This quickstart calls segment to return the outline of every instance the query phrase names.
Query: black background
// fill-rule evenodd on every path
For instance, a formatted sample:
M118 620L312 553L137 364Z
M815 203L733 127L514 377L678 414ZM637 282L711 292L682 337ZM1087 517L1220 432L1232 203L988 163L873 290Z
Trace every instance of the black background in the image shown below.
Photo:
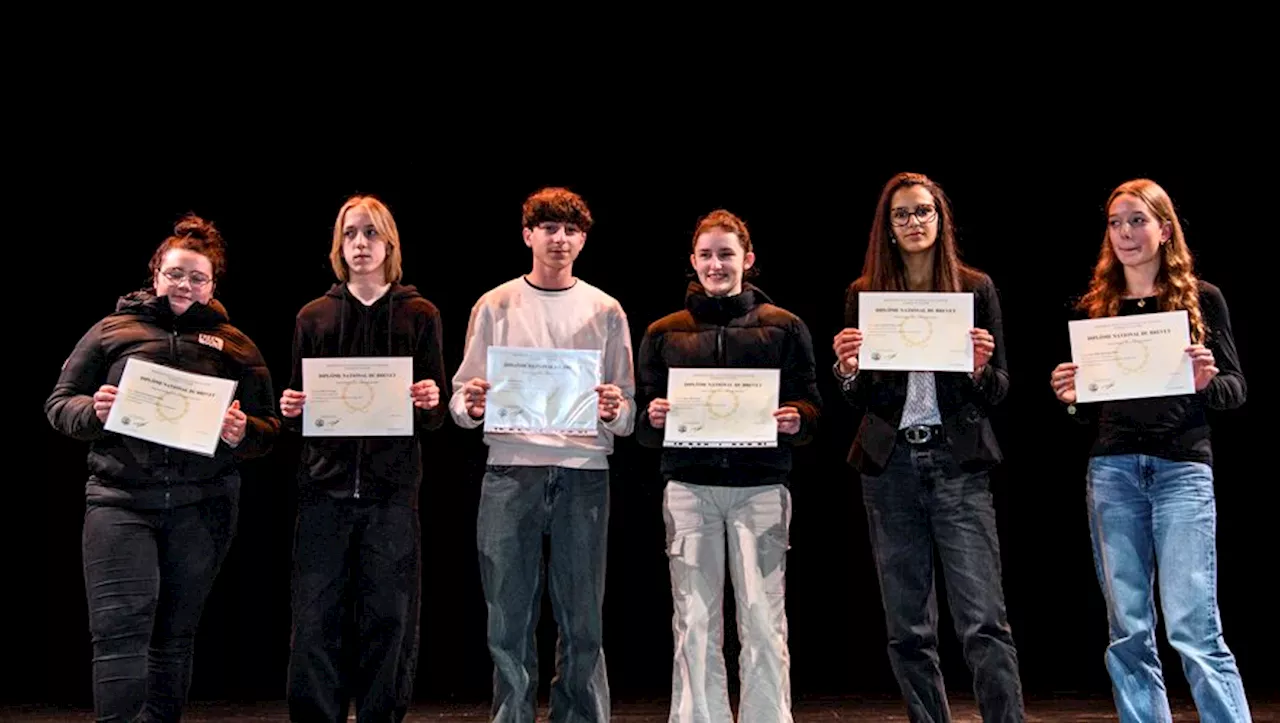
M1093 570L1084 505L1085 444L1048 389L1049 370L1067 357L1066 303L1086 285L1103 233L1103 204L1112 187L1134 177L1153 177L1173 195L1201 276L1219 286L1227 298L1250 392L1244 409L1213 417L1216 461L1220 600L1226 634L1251 696L1276 692L1274 599L1265 593L1274 563L1275 470L1263 453L1274 440L1276 391L1262 346L1270 331L1270 272L1276 208L1269 132L1231 117L1183 122L1158 113L1139 123L1082 112L1066 118L1054 101L974 111L952 125L933 118L872 131L822 98L798 89L769 113L697 113L716 97L657 111L638 94L599 106L557 93L545 108L522 96L470 104L438 96L423 114L370 113L334 98L262 108L258 99L211 99L199 114L174 106L135 114L91 96L22 149L38 171L24 181L40 202L9 209L32 265L31 292L11 302L10 362L23 365L10 432L4 558L12 667L0 692L4 702L89 703L89 649L79 550L85 446L54 433L40 411L63 360L81 334L145 280L147 260L181 213L191 210L215 222L229 241L229 274L217 291L233 322L260 345L278 389L288 380L293 315L334 281L326 258L336 211L350 193L375 193L390 205L401 231L406 279L443 311L447 372L457 369L471 304L486 290L529 270L530 256L520 237L520 203L539 186L566 185L584 195L597 221L574 271L622 302L637 347L646 325L682 305L692 230L701 214L722 206L745 218L755 239L761 289L806 321L814 337L824 406L819 437L796 456L788 597L794 695L896 692L888 664L878 592L856 477L844 461L856 424L830 375L831 339L841 326L844 289L860 269L878 190L898 170L922 171L941 183L952 199L964 259L992 275L1001 295L1012 390L994 422L1008 461L993 474L1009 614L1029 695L1068 691L1106 695L1106 619ZM208 604L197 644L194 699L283 699L289 639L289 576L298 440L285 436L271 455L245 465L240 531ZM429 464L422 490L424 604L417 698L485 700L491 680L474 538L478 486L485 454L479 433L447 425L424 442ZM670 683L671 615L656 454L622 438L614 455L605 644L614 698L664 697ZM970 684L943 602L942 658L949 687L963 693ZM548 607L542 621L543 688L550 678L554 631ZM1174 692L1186 691L1179 664L1162 637L1167 681Z

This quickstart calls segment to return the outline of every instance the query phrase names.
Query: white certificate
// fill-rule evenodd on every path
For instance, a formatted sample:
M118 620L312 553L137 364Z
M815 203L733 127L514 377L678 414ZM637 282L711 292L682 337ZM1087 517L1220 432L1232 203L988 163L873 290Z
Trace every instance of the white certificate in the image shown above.
M1068 322L1073 363L1078 366L1075 383L1078 403L1191 394L1195 393L1193 366L1186 349L1190 344L1188 316L1185 310L1072 321Z
M859 370L873 370L974 372L974 351L970 332L973 327L973 293L895 292L860 292L858 327L862 332L863 339L858 358Z
M487 380L491 385L486 394L484 431L494 433L558 434L578 436L594 436L598 434L598 396L595 388L600 384L602 356L600 350L580 350L490 346L487 351Z
M307 396L303 409L303 436L310 437L412 436L414 416L410 388L414 382L412 357L324 357L302 359L303 389Z
M237 385L235 381L182 371L131 357L127 360L118 385L118 392L104 426L106 430L174 448L211 456L216 452L226 411L232 402Z
M777 447L777 422L773 415L779 404L780 371L776 369L715 368L671 368L669 372L667 396L670 406L665 425L664 447Z

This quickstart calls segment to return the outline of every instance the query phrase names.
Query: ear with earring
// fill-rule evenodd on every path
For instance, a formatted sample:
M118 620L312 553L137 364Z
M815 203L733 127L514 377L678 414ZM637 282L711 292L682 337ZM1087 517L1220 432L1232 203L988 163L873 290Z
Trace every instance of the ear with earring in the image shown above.
M892 234L889 238L889 242L892 246L897 244L897 239Z

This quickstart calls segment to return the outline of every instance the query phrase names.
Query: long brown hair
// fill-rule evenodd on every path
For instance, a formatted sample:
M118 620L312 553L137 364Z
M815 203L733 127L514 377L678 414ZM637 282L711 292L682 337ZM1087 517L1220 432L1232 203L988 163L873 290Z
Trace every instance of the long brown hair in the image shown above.
M951 207L946 195L938 184L923 174L904 172L893 176L884 186L877 205L860 279L854 283L863 291L907 291L905 264L895 242L889 222L890 206L893 194L900 189L915 186L924 187L933 197L937 212L937 236L933 247L934 257L933 291L942 292L958 292L964 290L964 282L978 273L960 261Z
M1207 331L1199 304L1198 281L1193 271L1193 259L1171 199L1165 190L1152 180L1143 178L1127 181L1112 191L1104 208L1108 216L1112 204L1120 195L1130 195L1142 202L1154 217L1171 228L1170 238L1159 247L1160 266L1155 281L1158 311L1187 310L1193 343L1203 343ZM1104 231L1103 242L1088 291L1077 305L1092 318L1115 316L1119 313L1122 298L1127 288L1123 266L1116 257L1108 232Z

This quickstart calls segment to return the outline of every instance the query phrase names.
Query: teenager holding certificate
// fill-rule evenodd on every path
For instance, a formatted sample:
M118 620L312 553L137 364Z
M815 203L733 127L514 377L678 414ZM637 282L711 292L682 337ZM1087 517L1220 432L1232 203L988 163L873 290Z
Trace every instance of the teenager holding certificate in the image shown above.
M549 537L548 585L559 634L555 676L551 685L551 720L607 722L610 715L610 699L602 637L602 620L609 511L609 460L615 437L630 435L634 422L634 381L629 325L618 301L573 275L573 263L582 250L593 220L583 198L563 188L546 188L526 198L522 212L523 237L532 254L532 270L485 293L472 308L462 362L454 376L450 412L457 425L470 430L485 424L484 440L489 450L480 496L477 530L481 582L488 610L488 643L494 666L492 720L507 723L532 723L536 717L538 670L535 638L544 576L543 539ZM530 414L510 414L499 430L490 428L489 390L522 382L524 393L506 397L513 410ZM572 428L582 405L552 400L582 397L584 384L593 430L588 436ZM572 372L580 363L563 355L598 357L588 375ZM490 358L506 360L504 368L488 368ZM509 350L523 352L518 360Z
M1153 181L1140 179L1123 183L1111 193L1107 205L1107 228L1089 289L1079 303L1080 310L1093 319L1184 310L1190 329L1191 343L1183 350L1192 364L1195 393L1077 404L1076 364L1062 363L1051 374L1051 388L1077 420L1095 425L1095 438L1087 469L1087 503L1097 573L1108 611L1110 641L1105 657L1120 721L1171 721L1156 641L1155 580L1159 581L1159 596L1169 641L1181 657L1201 721L1249 721L1250 712L1235 659L1225 644L1216 595L1216 526L1210 434L1206 411L1235 409L1245 403L1246 387L1233 338L1227 306L1218 288L1194 276L1191 255L1169 195Z
M53 426L70 437L90 442L82 550L93 654L94 707L97 721L179 721L191 681L194 639L203 607L236 530L240 478L236 462L266 454L279 431L268 370L255 344L229 323L225 309L212 296L225 268L225 246L213 224L187 215L151 257L151 286L120 298L115 312L94 325L82 338L66 362L44 410ZM211 457L104 430L128 361L139 360L186 372L236 381L235 400L224 413L218 444Z
M305 305L297 316L294 335L292 380L279 402L288 427L304 433L294 549L293 625L287 694L291 720L336 723L347 720L350 698L357 700L359 720L399 721L410 703L418 653L421 568L418 500L423 471L420 435L443 424L444 409L439 403L445 376L439 311L413 287L402 284L401 243L395 221L386 205L372 196L353 196L340 208L333 232L330 261L338 280L325 295ZM309 401L304 382L304 360L356 360L376 356L378 365L408 358L412 373L398 390L352 382L353 406L373 404L372 395L399 396L412 425L403 433L353 437L309 436L300 424ZM352 364L345 368L363 381L363 367Z
M673 368L780 370L775 379L778 407L767 411L776 422L776 446L665 447L660 468L665 481L663 504L674 604L674 656L670 721L732 721L722 646L726 559L734 591L741 639L739 721L791 721L790 670L785 607L785 556L789 547L791 447L809 442L820 409L811 336L803 320L773 304L766 294L743 279L756 262L750 235L742 219L720 209L698 221L690 261L698 277L685 292L685 308L650 324L640 346L638 369L642 410L637 426L637 439L645 446L663 448L672 407L667 388Z
M922 174L902 173L888 180L878 202L861 276L848 288L844 329L834 338L835 368L846 401L863 416L848 459L859 472L886 620L889 656L912 721L946 721L951 719L939 662L934 557L937 548L953 617L973 679L975 696L984 721L1022 721L1024 714L1016 650L1005 612L996 521L989 486L988 469L1003 459L987 415L1007 394L1009 380L1004 357L1000 303L990 277L960 262L949 201L938 184ZM858 359L864 332L858 328L860 292L908 292L972 293L973 299L973 372L859 371Z

